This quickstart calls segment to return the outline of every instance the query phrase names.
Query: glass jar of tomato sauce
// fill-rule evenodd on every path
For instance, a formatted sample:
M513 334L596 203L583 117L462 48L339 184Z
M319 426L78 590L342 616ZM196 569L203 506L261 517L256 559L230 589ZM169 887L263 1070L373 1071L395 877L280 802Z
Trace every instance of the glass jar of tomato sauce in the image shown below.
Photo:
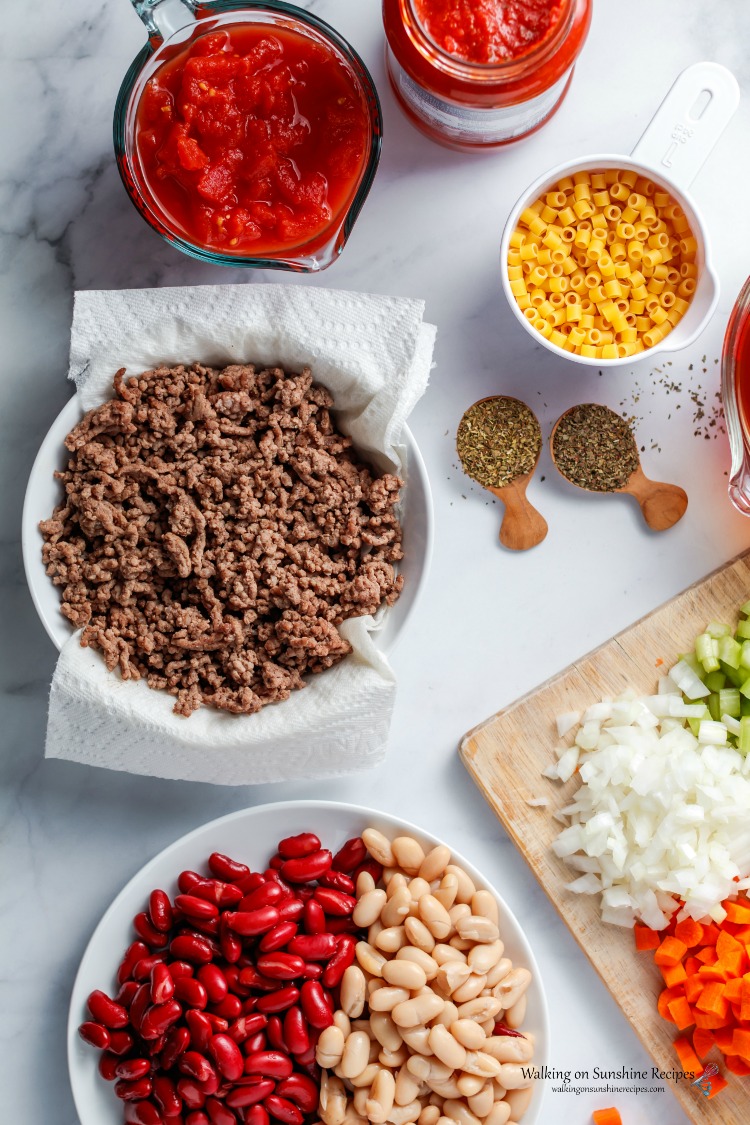
M748 278L733 309L725 335L722 358L722 394L724 411L732 458L729 495L736 508L744 514L750 515L750 278Z
M494 149L527 136L545 124L558 108L567 93L576 60L585 42L592 15L592 0L444 0L383 0L383 15L386 37L386 68L396 97L412 123L433 140L463 151Z

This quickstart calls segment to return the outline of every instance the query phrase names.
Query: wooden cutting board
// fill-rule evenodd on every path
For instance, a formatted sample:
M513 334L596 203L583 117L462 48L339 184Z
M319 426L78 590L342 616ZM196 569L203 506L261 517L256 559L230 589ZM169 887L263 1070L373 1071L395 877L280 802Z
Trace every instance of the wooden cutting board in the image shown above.
M657 1016L656 999L664 984L650 954L636 954L631 931L602 923L596 897L568 893L563 886L578 875L551 851L551 845L562 826L551 814L568 803L578 784L574 778L564 785L541 777L542 770L555 760L554 749L559 743L554 722L559 714L582 710L604 697L617 695L629 687L644 695L654 693L660 667L668 668L682 651L691 649L695 638L711 619L735 624L739 608L750 596L750 550L694 585L467 734L459 747L462 761L583 950L622 1009L657 1066L665 1072L680 1068L672 1044L677 1035L676 1027ZM713 1098L707 1098L686 1080L667 1083L692 1121L715 1125L748 1125L750 1121L750 1076L741 1079L728 1073L716 1051L716 1061L730 1085ZM548 797L548 807L530 807L528 798Z

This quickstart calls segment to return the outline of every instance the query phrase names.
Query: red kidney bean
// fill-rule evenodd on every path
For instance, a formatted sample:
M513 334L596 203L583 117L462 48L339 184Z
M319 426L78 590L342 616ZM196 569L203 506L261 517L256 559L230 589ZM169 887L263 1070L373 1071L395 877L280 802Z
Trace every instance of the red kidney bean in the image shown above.
M307 962L304 967L301 976L305 979L317 980L321 978L323 973L323 964Z
M111 1042L111 1035L109 1030L105 1026L100 1023L92 1021L86 1021L79 1026L78 1031L80 1036L85 1042L98 1049L102 1050L109 1049Z
M152 1066L150 1059L144 1058L135 1058L124 1060L119 1062L115 1072L118 1078L133 1082L145 1077L150 1073Z
M261 997L257 999L256 1007L257 1011L265 1014L283 1011L290 1007L298 1001L300 996L300 992L295 986L287 986Z
M239 1017L242 1013L242 1002L240 998L231 994L227 994L221 1002L212 1005L212 1013L226 1020L233 1020Z
M293 980L302 972L305 963L302 958L293 954L281 952L263 954L257 958L256 964L259 971L269 978L279 980Z
M282 865L284 861L283 857L277 852L273 855L269 861L269 869L273 871L278 871Z
M347 916L351 914L356 904L356 898L334 889L318 886L315 891L314 898L323 908L326 914L337 916Z
M191 1046L196 1050L202 1053L206 1051L211 1038L214 1033L212 1025L205 1013L191 1009L186 1014L186 1021L189 1029Z
M151 1006L150 983L144 983L139 986L137 991L134 996L129 1009L129 1021L133 1028L140 1033L141 1024L146 1011Z
M215 1064L218 1071L227 1081L234 1082L244 1074L244 1059L236 1043L226 1034L217 1034L212 1037L208 1045L208 1051Z
M134 917L133 921L133 925L138 935L147 946L151 949L161 949L166 947L168 943L168 938L166 934L161 932L155 928L146 912L141 912Z
M268 1026L266 1033L269 1047L272 1049L282 1051L287 1054L290 1053L285 1041L283 1033L283 1025L279 1016L272 1016L269 1020Z
M240 939L232 933L227 924L226 918L226 914L222 914L220 919L219 936L220 949L223 957L228 963L233 964L238 961L242 953L242 943Z
M284 1124L282 1125L303 1125L304 1117L298 1106L286 1099L275 1094L267 1096L263 1104L270 1115Z
M135 1081L130 1081L120 1080L115 1083L114 1090L116 1096L125 1101L139 1101L149 1097L152 1091L152 1084L150 1078L142 1077ZM117 1072L122 1064L118 1064Z
M351 917L327 917L327 931L336 935L343 934L360 934L358 927L353 922Z
M218 937L220 930L220 922L219 917L200 919L196 917L189 917L188 921L193 929L203 936L207 936L213 939ZM217 945L216 951L216 955L219 956L220 950Z
M194 1110L188 1114L185 1120L185 1125L211 1125L210 1121L206 1113L201 1110Z
M367 852L366 847L361 837L355 837L348 840L335 855L331 864L334 870L350 874L366 860Z
M159 962L153 966L151 971L150 986L150 992L152 1001L156 1005L162 1004L173 998L175 991L175 983L166 964Z
M345 971L354 962L356 942L352 936L344 934L337 938L337 952L329 961L324 970L321 981L324 987L331 989L339 984Z
M191 937L206 944L208 947L212 959L221 957L221 950L218 942L213 935L207 932L203 932L198 928L201 927L205 930L216 927L216 921L210 921L200 922L197 920L190 920L190 927L186 926L180 928L177 932L176 937Z
M179 960L169 961L169 967L170 973L175 981L180 978L193 977L195 973L195 967L187 962Z
M145 1100L141 1101L127 1101L124 1108L124 1119L127 1125L164 1125L164 1118L153 1102Z
M353 894L355 889L354 881L347 875L343 873L329 870L319 880L321 886L329 888L336 889L348 894Z
M133 1036L127 1031L123 1030L110 1032L110 1041L108 1049L113 1055L122 1056L132 1049L134 1042Z
M267 882L243 897L238 907L238 911L250 911L267 906L276 905L284 896L284 892L277 882Z
M300 900L296 898L289 898L280 902L277 908L278 916L280 921L296 921L303 915L305 908L305 904Z
M235 994L246 998L250 992L249 988L240 981L240 969L234 964L222 965L222 972L227 982L229 990Z
M211 946L205 939L192 934L184 934L173 938L169 946L170 951L176 958L199 964L209 963L213 957Z
M359 874L363 872L369 873L377 885L383 873L383 868L381 864L370 858L356 868L352 874L352 878L356 885Z
M286 921L279 924L265 934L259 943L258 949L263 953L275 952L285 947L296 935L298 927L293 921Z
M303 902L303 904L313 897L314 892L314 888L312 884L300 884L295 887L295 892L296 898Z
M115 998L115 1002L128 1009L129 1009L137 992L139 987L139 982L132 980L128 980L120 988Z
M243 1054L250 1055L267 1049L268 1045L266 1034L265 1032L258 1032L247 1039L242 1046Z
M144 1044L148 1049L148 1054L152 1057L161 1053L166 1041L166 1035L164 1034L153 1040L151 1040Z
M307 856L319 851L321 847L321 841L316 835L310 832L305 832L281 840L278 845L278 853L284 859L298 858Z
M264 1077L281 1079L289 1077L293 1070L293 1063L288 1055L278 1051L259 1051L247 1056L244 1065L245 1074L258 1074Z
M228 1033L235 1043L239 1044L242 1043L252 1035L266 1028L268 1021L265 1015L258 1013L240 1017L229 1026Z
M178 1063L178 1069L183 1073L193 1078L202 1085L215 1075L215 1071L212 1065L204 1055L195 1050L190 1049L184 1053Z
M154 889L149 896L148 915L153 926L162 933L167 933L173 925L173 910L168 895L162 889Z
M213 1012L206 1012L205 1014L211 1025L213 1034L227 1032L229 1025L229 1021Z
M152 954L140 959L133 968L132 972L133 980L140 983L149 979L154 965L165 962L166 957L165 953L160 952Z
M237 1125L237 1118L233 1112L220 1100L216 1098L208 1098L205 1107L212 1125Z
M217 1093L221 1085L221 1080L215 1069L212 1068L212 1073L206 1080L201 1083L201 1087L204 1093L207 1098Z
M248 990L255 989L255 990L268 992L277 990L279 982L266 977L262 974L252 965L242 968L239 974L239 983Z
M116 1070L119 1060L116 1056L107 1051L103 1051L99 1058L98 1069L101 1077L108 1081L114 1081L116 1077Z
M193 887L204 880L203 876L196 872L191 870L184 870L179 875L177 881L179 892L185 894L190 893Z
M242 1108L256 1104L274 1092L276 1084L272 1079L265 1079L261 1078L253 1085L237 1085L226 1094L225 1103L232 1108Z
M220 968L212 963L199 967L197 974L197 979L203 986L207 994L208 1000L213 1004L218 1003L226 997L228 992L228 985L227 980Z
M166 1041L160 1057L160 1062L163 1069L167 1071L171 1069L191 1044L191 1034L186 1026L172 1028L166 1037Z
M325 914L322 907L313 898L304 904L304 916L303 925L306 933L312 935L324 933L326 929L326 923Z
M255 936L265 933L276 925L281 920L278 910L272 906L267 906L256 910L245 912L226 912L224 916L230 929L234 932L243 936Z
M232 882L242 890L243 894L247 894L252 890L261 885L266 881L265 876L260 872L251 872L246 876L234 879Z
M327 960L336 952L337 944L335 936L327 933L321 933L310 935L306 934L295 936L289 943L287 953L297 955L306 961Z
M100 990L94 990L89 996L87 1002L89 1010L95 1021L110 1029L118 1029L127 1027L130 1022L128 1012L123 1006L117 1003Z
M285 894L289 895L293 893L291 885L283 879L279 871L273 867L269 867L264 873L266 880L274 882L281 887Z
M157 1075L152 1079L153 1091L153 1097L161 1109L165 1117L173 1118L180 1114L182 1109L182 1101L177 1092L175 1083L165 1075Z
M280 869L282 878L291 883L307 883L318 879L331 867L332 855L328 849L322 849L303 857L285 860Z
M192 919L209 920L219 918L219 907L213 902L193 894L178 894L175 899L175 905L187 916Z
M305 981L300 991L301 1006L305 1017L311 1026L322 1030L329 1026L333 1023L333 1013L332 1008L320 983L316 981Z
M245 1125L269 1125L269 1115L262 1105L258 1104L250 1107L245 1114Z
M320 1093L318 1084L306 1075L295 1073L278 1084L275 1092L278 1096L288 1099L298 1106L306 1114L311 1114L317 1111Z
M205 988L198 979L187 977L181 977L175 982L174 989L174 998L184 1003L193 1009L204 1009L208 1003L208 996Z
M300 1007L294 1006L287 1011L284 1018L284 1040L290 1052L295 1055L305 1052L309 1046L309 1037L307 1023Z
M117 980L118 984L123 984L131 978L133 969L138 962L149 954L149 950L145 943L138 941L134 941L128 948L120 964L117 974Z
M193 1110L200 1109L204 1105L206 1096L199 1083L191 1078L185 1077L177 1080L176 1086L177 1094L188 1108Z
M208 866L212 874L217 878L229 883L248 877L251 873L248 866L233 859L222 853L214 852L208 858Z
M243 1015L250 1015L256 1011L258 997L254 997L250 996L243 1000Z
M141 1021L140 1030L141 1037L145 1039L155 1039L165 1034L168 1030L182 1015L183 1009L181 1004L173 999L162 1004L152 1006L146 1012Z

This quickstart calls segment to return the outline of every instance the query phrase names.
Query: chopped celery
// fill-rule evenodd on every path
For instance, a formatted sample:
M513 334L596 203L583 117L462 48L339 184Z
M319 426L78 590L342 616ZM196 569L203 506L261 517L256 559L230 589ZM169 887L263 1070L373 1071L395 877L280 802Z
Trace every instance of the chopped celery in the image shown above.
M726 683L726 675L721 671L713 671L704 676L704 682L711 692L717 692L724 688Z
M750 668L750 641L745 640L741 647L740 665L745 667Z
M715 721L719 721L721 715L720 698L718 693L714 692L708 697L707 703L711 719Z
M719 661L736 669L739 667L741 657L742 649L739 643L731 637L722 637L719 639L718 652Z
M750 699L745 699L747 698L741 696L741 716L750 716Z
M681 654L679 658L681 660L690 667L695 674L701 679L705 671L701 665L694 652L693 653Z
M750 677L743 682L739 689L740 692L745 698L750 699Z
M721 689L718 694L720 709L720 715L728 715L734 718L739 718L741 713L740 694L736 688L728 688L726 689Z
M695 650L696 656L705 671L710 673L719 669L718 650L718 642L706 632L698 636L696 640Z
M746 619L739 622L736 632L736 637L744 639L750 639L750 620Z
M746 616L750 616L750 601L744 603L740 608L740 612Z
M732 632L731 628L726 624L715 622L710 622L707 626L705 632L714 638L719 638L725 636L731 636Z
M740 732L738 742L738 749L741 753L746 754L750 751L750 716L745 716L740 719Z
M740 687L747 677L747 671L741 668L739 669L732 668L731 665L722 662L720 666L728 681L735 687Z

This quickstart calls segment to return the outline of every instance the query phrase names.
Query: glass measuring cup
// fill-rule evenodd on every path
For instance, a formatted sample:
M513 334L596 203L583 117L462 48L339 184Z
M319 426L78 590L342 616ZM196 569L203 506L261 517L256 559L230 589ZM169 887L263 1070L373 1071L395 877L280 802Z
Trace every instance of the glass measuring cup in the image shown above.
M730 498L737 509L744 514L750 515L750 278L747 279L733 309L725 335L722 357L722 399L732 459L730 479L728 489Z
M380 156L382 133L382 118L378 96L372 78L358 55L334 29L310 12L279 0L210 0L130 0L148 30L148 42L130 66L119 92L114 113L113 136L118 169L129 197L146 222L169 243L193 257L213 264L241 267L275 268L306 272L323 270L340 255L371 187ZM315 49L326 52L343 69L357 93L367 117L366 145L354 175L348 180L329 221L296 243L292 240L279 245L265 244L261 238L257 254L251 247L233 252L229 247L213 245L189 233L152 190L136 140L137 111L147 83L162 66L185 54L199 39L209 33L249 27L267 30L270 35L301 37Z

